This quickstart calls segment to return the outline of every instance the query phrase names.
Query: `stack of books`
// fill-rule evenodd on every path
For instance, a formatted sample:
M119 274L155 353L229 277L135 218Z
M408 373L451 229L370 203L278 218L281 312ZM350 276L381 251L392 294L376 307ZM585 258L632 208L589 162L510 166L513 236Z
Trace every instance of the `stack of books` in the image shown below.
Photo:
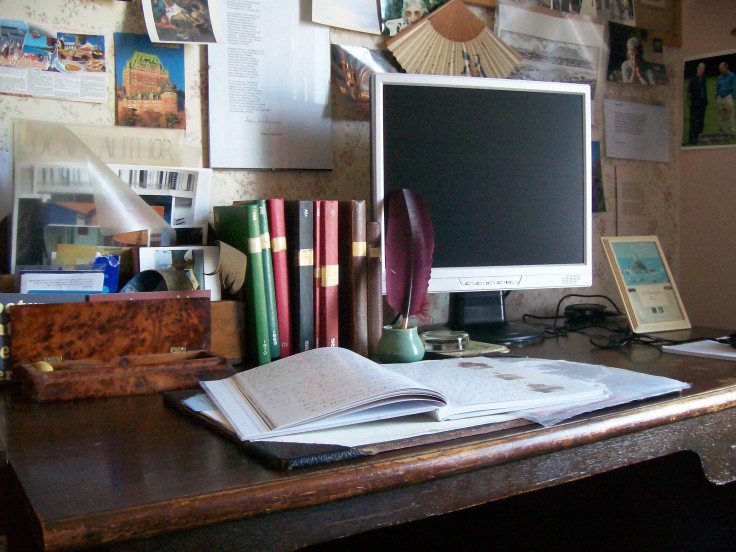
M378 341L381 328L381 293L380 234L376 223L367 222L365 200L286 200L282 198L268 198L214 207L214 226L218 239L245 253L248 258L245 289L246 321L252 363L263 364L301 352L320 347L343 347L365 356L371 352L370 344Z

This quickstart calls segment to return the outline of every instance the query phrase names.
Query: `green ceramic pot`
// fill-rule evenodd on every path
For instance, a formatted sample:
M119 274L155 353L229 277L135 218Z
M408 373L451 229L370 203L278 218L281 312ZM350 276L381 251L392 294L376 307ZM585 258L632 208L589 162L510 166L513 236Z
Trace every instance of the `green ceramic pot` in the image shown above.
M377 346L377 355L380 361L384 363L399 363L414 362L422 360L425 351L423 343L418 334L416 326L405 329L388 325L383 327L382 335Z

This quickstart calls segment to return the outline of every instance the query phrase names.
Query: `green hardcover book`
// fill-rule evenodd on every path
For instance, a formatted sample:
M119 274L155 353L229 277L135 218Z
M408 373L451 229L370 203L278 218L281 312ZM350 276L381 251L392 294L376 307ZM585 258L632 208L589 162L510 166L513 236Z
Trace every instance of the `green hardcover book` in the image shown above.
M263 270L264 290L269 331L269 337L270 355L272 359L280 358L281 354L280 339L278 323L278 316L275 289L271 243L268 220L267 205L266 200L260 199L255 202L258 206L262 254L263 260Z
M253 203L245 205L246 211L248 254L249 267L246 276L246 304L248 315L248 323L255 340L255 354L253 360L258 364L264 364L271 361L271 354L264 279L263 258L261 243L260 218L258 205Z
M223 205L213 206L214 229L219 240L226 243L244 253L248 255L248 238L246 204L234 204L232 205Z

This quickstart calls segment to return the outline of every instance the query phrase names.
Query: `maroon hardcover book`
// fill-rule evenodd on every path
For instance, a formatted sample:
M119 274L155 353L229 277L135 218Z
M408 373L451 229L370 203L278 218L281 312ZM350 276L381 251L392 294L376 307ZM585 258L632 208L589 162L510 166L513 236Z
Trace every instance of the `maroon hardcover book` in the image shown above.
M323 200L321 208L321 249L319 254L321 267L319 294L319 306L320 346L327 347L335 347L339 345L339 294L338 235L338 200Z
M340 345L365 356L368 354L367 317L367 281L366 204L364 200L339 201L338 221L339 227L338 249L339 257L339 316L340 322L339 331Z
M280 357L283 358L292 354L291 310L290 306L287 247L284 202L284 198L269 198L267 202L273 271L280 343Z

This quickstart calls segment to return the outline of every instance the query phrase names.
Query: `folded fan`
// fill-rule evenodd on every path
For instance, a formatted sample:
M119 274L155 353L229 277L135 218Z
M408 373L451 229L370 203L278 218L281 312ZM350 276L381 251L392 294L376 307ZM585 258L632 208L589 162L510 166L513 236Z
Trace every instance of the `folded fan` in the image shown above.
M470 11L461 0L451 0L418 22L409 27L387 41L387 46L405 71L410 73L425 74L460 75L482 77L507 78L522 58L518 52L503 42Z

